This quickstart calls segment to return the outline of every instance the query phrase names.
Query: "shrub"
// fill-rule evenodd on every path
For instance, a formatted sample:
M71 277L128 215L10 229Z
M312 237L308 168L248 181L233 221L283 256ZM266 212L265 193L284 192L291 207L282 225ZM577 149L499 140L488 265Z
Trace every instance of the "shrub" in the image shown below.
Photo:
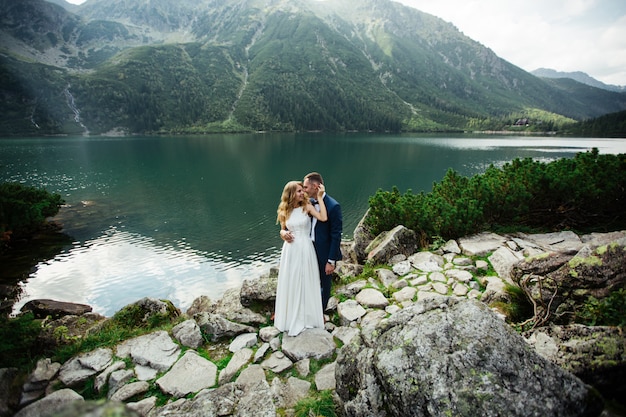
M42 353L41 346L36 342L41 330L40 322L35 320L32 313L27 313L14 318L0 317L0 368L15 367L28 370Z
M51 217L57 214L60 206L65 202L60 195L51 193L45 190L23 185L18 183L2 183L0 186L0 237L6 241L10 235L19 238L27 236L37 231L42 225L47 217Z
M582 311L578 313L577 322L592 326L618 326L622 327L626 326L626 289L620 289L613 292L606 298L599 300L592 296L589 297L583 307Z
M490 229L495 231L515 229L530 231L574 229L579 231L612 230L626 227L626 218L623 208L626 203L626 154L616 155L600 155L597 148L570 158L566 158L547 163L535 161L530 158L516 159L500 168L491 166L483 173L470 178L463 177L450 168L440 183L434 183L431 193L413 194L409 189L404 195L394 186L390 192L379 190L369 200L369 209L364 223L374 235L391 229L400 224L415 231L421 238L424 247L434 238L448 240Z

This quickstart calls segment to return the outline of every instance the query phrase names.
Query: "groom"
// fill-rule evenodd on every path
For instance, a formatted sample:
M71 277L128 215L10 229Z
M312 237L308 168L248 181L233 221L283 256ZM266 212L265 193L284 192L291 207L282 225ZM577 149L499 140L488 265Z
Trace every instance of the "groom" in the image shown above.
M336 267L336 262L342 259L340 246L342 233L342 216L340 204L325 192L323 197L329 219L325 222L319 222L313 217L312 232L311 237L314 242L320 272L322 293L322 302L323 310L326 311L328 301L330 297L332 282L332 277ZM320 184L324 184L322 176L318 172L313 172L308 174L304 177L303 186L304 191L310 196L317 196ZM313 204L319 209L315 199L311 199Z

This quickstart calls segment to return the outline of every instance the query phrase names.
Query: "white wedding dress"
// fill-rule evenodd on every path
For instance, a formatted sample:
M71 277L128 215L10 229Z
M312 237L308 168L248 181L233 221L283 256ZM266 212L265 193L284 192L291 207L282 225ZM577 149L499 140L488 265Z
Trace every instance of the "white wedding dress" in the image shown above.
M284 241L281 254L277 288L274 327L283 332L287 332L289 336L294 336L307 328L324 328L324 324L321 297L321 290L318 265L313 243L310 237L311 219L301 208L295 208L286 223L288 229L294 236L294 240L290 243Z

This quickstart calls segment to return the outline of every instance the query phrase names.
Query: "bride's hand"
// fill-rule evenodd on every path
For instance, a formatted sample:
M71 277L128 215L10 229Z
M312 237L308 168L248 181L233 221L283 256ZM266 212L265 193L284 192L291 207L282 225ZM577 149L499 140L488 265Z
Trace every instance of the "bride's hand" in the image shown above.
M318 199L323 197L323 195L325 191L325 186L323 184L319 184L318 191Z

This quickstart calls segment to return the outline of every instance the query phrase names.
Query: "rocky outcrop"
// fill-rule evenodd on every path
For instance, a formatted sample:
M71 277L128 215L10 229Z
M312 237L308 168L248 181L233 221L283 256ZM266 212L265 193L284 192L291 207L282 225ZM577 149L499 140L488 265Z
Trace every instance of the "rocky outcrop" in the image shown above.
M339 415L539 415L572 416L598 415L604 403L589 385L611 400L624 400L621 387L626 363L624 335L617 328L546 324L522 335L512 330L500 305L511 300L506 286L515 285L518 271L533 271L526 275L553 274L588 247L595 247L592 257L610 252L599 249L603 244L612 249L625 246L620 241L626 233L573 237L569 234L504 236L488 233L448 242L439 250L415 252L411 232L399 227L374 244L357 241L344 245L344 261L337 264L344 285L335 282L325 329L310 329L293 338L282 334L270 324L268 306L275 295L276 271L228 292L224 298L215 302L201 295L184 315L165 300L143 299L123 310L122 316L144 324L159 319L173 323L171 331L158 330L122 342L114 347L82 353L63 364L43 359L22 385L20 414L36 410L46 416L46 400L68 412L93 408L76 393L88 379L98 392L108 392L106 407L124 402L124 411L144 416L269 415L291 414L296 403L310 395L311 390L334 390ZM363 265L352 261L360 257L351 249L369 247L370 259L381 259L381 264L369 263L373 273L362 277ZM0 386L14 387L19 379L13 370L0 371ZM0 395L0 409L16 410L15 398ZM221 352L229 361L223 368L205 352ZM106 328L111 319L97 320L84 333ZM610 272L619 277L624 266L615 261ZM172 400L159 406L155 390ZM604 269L577 270L589 276ZM51 393L64 390L61 402ZM66 319L56 330L73 321ZM560 259L560 265L545 259Z
M626 397L626 385L623 380L626 375L626 341L624 337L622 328L606 326L585 326L576 324L562 326L556 325L544 326L525 333L524 337L537 353L551 362L570 372L600 391L607 399L614 399L623 404Z
M355 338L339 352L336 368L337 392L346 415L367 417L382 416L522 416L536 415L569 416L598 416L603 408L602 400L578 378L540 356L527 346L522 337L480 302L443 296L429 299L399 311L375 326L363 328L360 337Z
M564 252L557 253L547 252L526 259L514 266L512 275L514 280L525 292L535 307L540 326L548 321L560 324L568 324L584 313L583 308L588 299L592 297L600 301L619 289L626 289L626 235L607 244L601 241L591 239L583 245L582 240L579 245L564 245Z

